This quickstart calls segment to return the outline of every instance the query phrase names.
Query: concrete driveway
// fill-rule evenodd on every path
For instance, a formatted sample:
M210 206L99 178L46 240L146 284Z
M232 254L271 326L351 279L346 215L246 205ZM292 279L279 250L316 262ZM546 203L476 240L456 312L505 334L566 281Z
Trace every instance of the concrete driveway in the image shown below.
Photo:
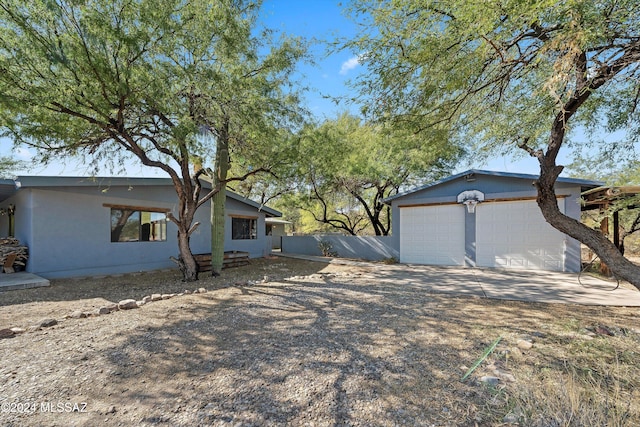
M381 281L425 287L425 291L457 295L532 302L572 304L640 307L640 291L623 287L616 288L616 281L610 282L583 274L578 282L578 274L528 270L506 270L479 268L466 268L400 264L391 265L342 259L288 254L276 254L282 256L328 263L351 265L371 269L371 275Z

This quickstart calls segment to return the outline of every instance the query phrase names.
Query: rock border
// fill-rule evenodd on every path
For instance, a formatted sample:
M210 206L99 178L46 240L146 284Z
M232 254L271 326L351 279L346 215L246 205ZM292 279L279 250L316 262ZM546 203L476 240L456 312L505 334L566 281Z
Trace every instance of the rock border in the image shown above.
M146 295L141 300L129 299L122 300L117 303L110 303L91 311L76 310L69 314L63 316L63 320L70 319L80 319L107 315L113 312L135 309L152 302L169 299L180 296L194 294L204 294L208 292L207 288L201 287L192 291L186 290L180 293ZM9 338L28 332L34 332L60 324L57 319L50 318L45 318L27 328L13 327L0 329L0 339Z
M135 309L156 301L165 300L185 295L196 294L203 294L208 292L207 288L201 287L191 291L186 289L180 293L146 295L139 300L129 299L122 300L117 303L110 303L91 311L77 310L63 316L61 320L72 319L81 319L106 315L116 311L121 311ZM267 283L273 281L290 281L310 279L324 279L338 276L351 277L361 277L362 273L333 272L329 273L314 273L309 275L303 276L298 275L289 277L275 278L265 275L262 280L257 280L239 281L232 284L228 283L224 286L249 286ZM18 327L13 327L0 329L0 339L11 338L26 332L34 332L57 325L57 319L47 318L30 326L26 329Z

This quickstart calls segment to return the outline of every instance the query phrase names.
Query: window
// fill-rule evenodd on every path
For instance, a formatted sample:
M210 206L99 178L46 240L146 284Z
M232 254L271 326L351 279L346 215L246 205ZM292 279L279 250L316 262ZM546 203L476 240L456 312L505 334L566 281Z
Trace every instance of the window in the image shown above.
M257 218L232 217L232 239L236 240L257 239Z
M166 241L166 212L157 212L140 210L133 208L117 208L111 207L111 242L128 242L151 241Z

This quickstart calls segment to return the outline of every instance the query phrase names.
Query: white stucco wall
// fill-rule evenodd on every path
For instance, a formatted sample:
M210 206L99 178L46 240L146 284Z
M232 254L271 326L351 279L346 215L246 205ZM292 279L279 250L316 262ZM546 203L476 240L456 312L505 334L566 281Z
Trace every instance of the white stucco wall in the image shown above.
M536 188L532 184L532 179L503 176L476 174L473 181L469 182L462 175L458 178L420 190L412 192L392 200L392 225L393 247L400 248L400 215L399 210L401 206L441 203L455 203L457 195L464 191L471 190L481 191L487 199L502 198L506 199L527 198L535 198L537 194ZM556 194L564 197L565 209L565 214L575 219L580 220L580 185L574 183L556 182ZM564 270L570 272L576 272L580 270L580 243L576 240L567 236L566 245Z

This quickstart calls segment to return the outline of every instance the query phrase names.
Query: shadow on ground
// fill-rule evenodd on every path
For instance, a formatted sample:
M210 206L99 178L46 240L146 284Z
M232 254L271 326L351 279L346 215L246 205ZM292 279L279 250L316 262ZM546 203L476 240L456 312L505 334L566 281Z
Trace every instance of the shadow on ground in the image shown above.
M115 394L119 400L116 406L134 403L147 414L141 422L151 424L162 422L177 425L215 425L229 423L244 425L412 425L426 423L468 425L497 416L500 420L509 411L498 404L489 410L485 405L492 391L474 381L460 382L465 366L470 366L497 336L524 333L523 324L544 321L548 314L519 309L518 304L500 303L498 327L486 328L481 319L487 312L486 301L471 300L466 304L455 298L432 297L422 283L406 284L400 287L392 283L371 282L365 274L352 283L329 278L311 282L290 280L285 283L235 287L206 294L201 302L166 314L166 323L133 334L105 355L105 364L119 371L118 383L126 388ZM518 325L511 324L514 317L520 320Z

